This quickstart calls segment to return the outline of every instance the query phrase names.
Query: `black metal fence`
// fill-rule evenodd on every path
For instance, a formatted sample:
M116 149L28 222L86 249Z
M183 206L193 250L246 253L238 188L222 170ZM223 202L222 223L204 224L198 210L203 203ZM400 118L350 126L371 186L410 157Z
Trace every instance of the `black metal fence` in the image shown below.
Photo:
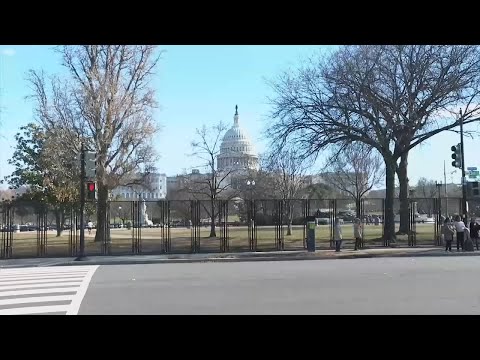
M254 251L297 250L306 249L306 218L314 215L316 219L316 245L318 249L333 249L333 227L336 217L341 221L345 247L354 247L353 220L360 216L364 227L362 243L365 247L389 246L389 242L383 240L384 199L365 198L358 205L350 199L302 199L285 201L276 199L259 200L203 201L113 201L108 203L103 232L97 228L97 213L95 204L90 203L86 205L85 223L93 222L93 230L85 230L85 255L109 255ZM1 258L76 256L79 252L79 236L80 230L78 204L55 206L18 200L2 203L0 207ZM441 199L409 199L409 219L406 229L399 229L399 200L395 201L396 230L401 232L397 237L397 244L408 246L424 246L441 245L440 229L442 217L460 214L461 200L457 198ZM470 203L470 211L475 215L480 215L480 203ZM97 236L98 231L106 236Z

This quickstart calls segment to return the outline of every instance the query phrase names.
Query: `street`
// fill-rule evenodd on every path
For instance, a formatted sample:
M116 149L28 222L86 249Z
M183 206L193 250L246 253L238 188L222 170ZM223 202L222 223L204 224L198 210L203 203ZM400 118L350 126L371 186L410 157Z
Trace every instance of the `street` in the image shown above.
M478 279L480 272L480 259L476 257L398 258L273 262L259 262L131 265L101 266L95 274L80 308L79 314L476 314L480 313L480 303Z
M0 314L224 314L480 314L480 287L477 280L480 273L480 257L449 256L444 257L372 258L367 259L241 262L229 263L202 263L36 267L17 269L0 269Z

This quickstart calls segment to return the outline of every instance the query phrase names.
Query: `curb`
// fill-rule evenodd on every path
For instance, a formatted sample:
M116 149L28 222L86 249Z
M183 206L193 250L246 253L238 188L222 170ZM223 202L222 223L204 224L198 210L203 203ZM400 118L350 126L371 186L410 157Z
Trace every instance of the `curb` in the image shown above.
M303 254L300 256L265 256L243 257L217 258L191 259L161 259L143 260L141 259L100 261L76 261L53 263L46 265L37 265L40 266L66 266L89 265L118 265L165 264L192 263L217 263L240 262L253 262L260 261L264 262L271 261L295 261L318 260L332 260L378 258L393 258L397 257L402 258L408 257L412 258L417 257L441 257L464 256L480 256L480 253L455 253L447 254L443 253L421 252L417 253L377 254L352 254L336 256L310 256Z
M24 264L0 265L0 269L35 267L68 266L95 265L122 265L163 264L196 263L226 263L230 262L283 261L326 260L360 259L373 258L393 258L397 257L401 258L408 257L412 258L417 257L442 257L475 256L480 256L480 252L456 252L448 253L435 251L413 252L387 253L357 253L333 255L328 256L322 255L317 256L313 253L307 253L280 255L267 255L251 256L211 257L200 258L194 259L190 258L142 259L139 255L138 259L92 259L87 259L83 261L50 261L42 263L32 264Z

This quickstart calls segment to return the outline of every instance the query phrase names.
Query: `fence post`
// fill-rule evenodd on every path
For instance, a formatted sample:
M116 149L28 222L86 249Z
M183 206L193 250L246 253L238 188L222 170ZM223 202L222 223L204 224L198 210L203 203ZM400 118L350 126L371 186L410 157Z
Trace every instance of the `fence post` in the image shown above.
M330 227L330 247L332 250L335 246L334 234L335 222L337 215L337 204L336 199L332 199L329 203Z

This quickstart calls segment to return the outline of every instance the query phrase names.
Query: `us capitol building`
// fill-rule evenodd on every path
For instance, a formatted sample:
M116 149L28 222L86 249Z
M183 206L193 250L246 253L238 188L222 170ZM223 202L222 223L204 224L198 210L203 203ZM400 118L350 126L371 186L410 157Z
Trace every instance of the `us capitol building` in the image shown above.
M234 124L224 135L220 148L220 153L217 158L217 171L222 172L226 171L243 172L249 169L258 169L258 157L246 131L240 127L239 122L238 106L235 106Z
M251 142L247 132L240 126L239 119L238 106L236 106L232 126L225 134L221 144L216 166L219 175L230 173L224 181L230 181L233 185L236 179L246 176L249 170L258 170L259 164L259 159L254 146ZM183 181L187 178L197 178L203 176L208 176L208 174L202 174L197 170L193 170L190 174L180 175L172 177L167 177L167 191L180 187Z

